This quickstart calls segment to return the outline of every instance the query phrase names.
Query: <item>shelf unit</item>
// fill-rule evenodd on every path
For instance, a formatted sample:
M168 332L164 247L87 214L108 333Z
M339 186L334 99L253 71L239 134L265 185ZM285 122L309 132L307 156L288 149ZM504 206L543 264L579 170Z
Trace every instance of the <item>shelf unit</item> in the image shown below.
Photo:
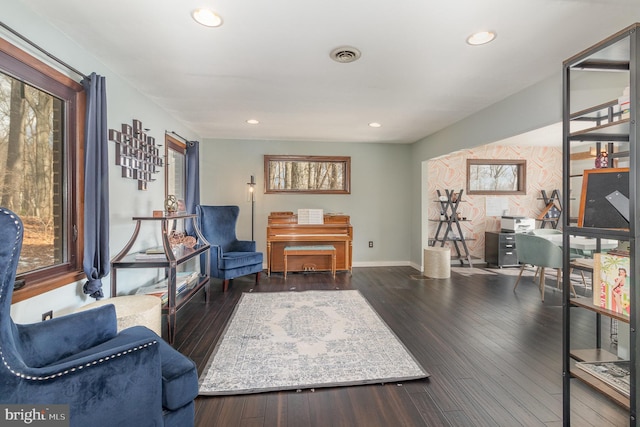
M640 177L634 172L640 164L640 151L636 146L638 134L637 124L640 117L636 103L640 94L638 86L640 59L640 24L635 24L565 61L563 68L563 204L566 214L562 215L563 239L563 425L571 426L571 379L580 380L607 396L615 403L628 409L630 425L636 426L639 394L637 343L638 311L640 295L637 291L638 241L640 230L637 217L640 202L636 196ZM629 285L629 316L594 304L593 298L573 298L570 289L570 236L583 236L597 239L596 253L601 252L600 239L615 239L622 243L628 243L629 269L626 279ZM601 345L601 323L603 317L629 325L628 359L630 363L630 392L628 396L596 377L576 367L575 362L588 362L621 360L619 356L603 349ZM572 348L571 310L587 310L594 313L596 320L593 349ZM628 185L618 185L612 188L611 181L589 182L593 174L584 172L597 167L630 169ZM606 205L589 213L601 217L597 227L571 219L579 211L578 219L590 209L595 184L599 186L596 199ZM607 210L615 208L606 201L609 190L627 194L630 212L625 212L626 208L616 208L612 213ZM625 213L632 219L628 227L606 228L612 215L621 215ZM606 162L595 163L595 156L588 153L606 153ZM628 87L630 103L622 108L623 90ZM595 270L593 282L605 280ZM607 297L612 294L608 290L601 294Z
M195 214L169 214L159 217L154 216L148 217L132 217L136 222L135 229L130 239L123 249L111 260L111 295L116 297L118 288L117 273L119 269L164 269L168 284L168 301L162 305L162 313L167 319L167 325L168 343L173 344L177 328L176 321L177 311L185 304L200 290L204 287L206 302L209 301L209 287L210 272L209 251L210 245L202 235L198 227ZM138 237L142 222L150 222L160 223L164 255L150 257L146 259L141 259L140 252L129 253ZM177 267L203 254L206 261L204 268L195 286L176 294L176 287ZM171 231L175 229L176 221L192 221L194 231L198 240L195 246L191 248L186 247L172 248L170 237Z
M540 223L540 228L545 228L548 223L554 230L559 226L562 209L560 192L558 189L554 189L549 196L545 190L541 190L541 199L538 200L544 200L545 207L537 219Z
M436 190L438 198L437 202L440 204L440 220L432 220L438 222L437 230L432 241L434 246L439 242L443 248L447 242L451 242L456 252L456 258L463 266L465 261L472 267L472 260L461 225L462 222L466 222L468 220L459 217L458 212L459 206L462 201L463 192L462 188L457 194L453 190L445 189L443 194L440 190Z

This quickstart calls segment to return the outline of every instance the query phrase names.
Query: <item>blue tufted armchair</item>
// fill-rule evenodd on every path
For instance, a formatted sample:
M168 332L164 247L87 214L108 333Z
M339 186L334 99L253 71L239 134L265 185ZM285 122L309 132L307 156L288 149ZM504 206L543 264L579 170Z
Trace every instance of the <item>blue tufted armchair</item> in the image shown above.
M211 244L210 255L210 271L211 277L215 277L223 280L223 291L227 291L230 279L256 273L256 284L258 284L263 262L263 252L256 252L256 245L255 241L238 240L236 236L236 225L239 213L239 206L212 206L198 205L196 209L198 225L203 236Z
M0 403L28 405L69 405L70 426L194 426L194 400L198 393L198 378L194 363L171 347L151 330L141 326L132 327L117 333L115 306L108 305L35 324L15 324L10 317L10 308L17 266L22 245L23 229L21 220L9 210L0 207Z

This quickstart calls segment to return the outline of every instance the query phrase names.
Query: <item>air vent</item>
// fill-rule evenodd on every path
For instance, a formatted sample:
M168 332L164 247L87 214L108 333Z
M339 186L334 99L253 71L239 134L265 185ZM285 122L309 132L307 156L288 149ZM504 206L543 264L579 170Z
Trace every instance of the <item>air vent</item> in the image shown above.
M359 59L362 53L357 49L353 47L343 46L344 47L339 47L331 51L330 56L334 61L341 63L348 63L353 62Z

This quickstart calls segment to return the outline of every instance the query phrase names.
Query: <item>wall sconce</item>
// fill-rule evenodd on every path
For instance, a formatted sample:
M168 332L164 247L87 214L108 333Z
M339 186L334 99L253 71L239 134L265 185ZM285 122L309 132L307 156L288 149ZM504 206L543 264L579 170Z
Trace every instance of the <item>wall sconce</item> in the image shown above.
M255 186L256 184L254 175L250 175L250 182L247 183L248 189L247 197L247 201L251 202L251 240L254 240L254 223L255 201Z

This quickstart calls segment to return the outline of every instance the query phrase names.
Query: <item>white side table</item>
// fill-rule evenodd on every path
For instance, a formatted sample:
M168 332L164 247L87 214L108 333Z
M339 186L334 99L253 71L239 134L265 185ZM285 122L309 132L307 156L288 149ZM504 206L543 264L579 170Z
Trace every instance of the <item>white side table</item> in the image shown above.
M79 308L77 311L87 310L109 304L114 304L117 318L118 332L129 327L139 325L146 326L161 337L161 298L150 295L128 295L105 299L88 304Z
M447 247L442 247L430 246L424 249L424 276L432 278L449 278L451 269L451 250Z

